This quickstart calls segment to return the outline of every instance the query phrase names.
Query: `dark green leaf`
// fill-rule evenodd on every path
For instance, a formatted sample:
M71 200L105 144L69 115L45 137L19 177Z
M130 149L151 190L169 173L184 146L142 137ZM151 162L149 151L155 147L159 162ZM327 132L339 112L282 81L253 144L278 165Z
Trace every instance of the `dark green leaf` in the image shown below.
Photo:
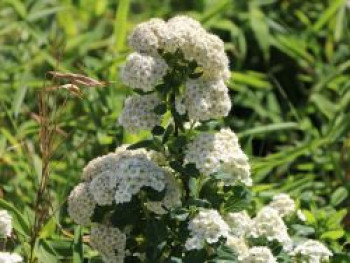
M156 136L158 136L162 135L165 131L165 129L161 126L157 126L159 125L155 126L152 130L152 134Z
M157 105L154 109L154 112L159 115L162 115L166 113L167 109L167 105L165 104L161 104Z

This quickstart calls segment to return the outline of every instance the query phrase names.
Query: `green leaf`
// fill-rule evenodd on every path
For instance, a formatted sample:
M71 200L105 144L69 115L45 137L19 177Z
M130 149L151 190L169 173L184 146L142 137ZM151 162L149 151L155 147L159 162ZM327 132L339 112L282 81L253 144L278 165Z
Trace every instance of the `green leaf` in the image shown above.
M162 134L166 131L165 130L162 126L157 126L159 125L155 126L152 130L152 134L156 136L157 136L164 135Z
M22 85L17 89L13 102L12 107L12 111L15 118L17 118L24 100L27 90L28 87L26 85Z
M159 262L159 260L162 254L162 252L166 245L166 241L165 240L167 239L168 233L165 222L153 218L147 221L146 230L146 237L147 243L146 256L148 260L152 260L155 262Z
M188 181L188 187L190 191L191 196L196 196L198 191L198 186L196 178L192 177L190 177Z
M246 72L234 72L232 73L232 77L233 83L229 86L231 89L235 89L235 83L250 86L257 89L271 89L272 87L271 83L267 80L267 78L265 74L254 74L257 72L248 71Z
M324 11L314 25L313 28L315 31L319 31L336 13L341 6L345 4L345 0L335 0L330 2L331 4L325 12Z
M171 168L180 173L183 173L183 168L180 162L176 161L171 161L169 164Z
M199 72L196 72L189 75L189 78L192 79L196 79L200 78L203 74L203 71Z
M75 226L74 229L74 233L73 252L73 263L83 263L84 261L83 244L82 235L82 231L80 226Z
M147 139L142 141L141 141L137 143L131 145L126 149L132 150L142 148L144 148L157 151L159 150L159 147L155 144L154 140Z
M118 5L118 9L117 9L114 27L115 47L115 52L119 52L123 49L126 37L127 27L127 17L129 12L130 0L120 0Z
M21 19L25 19L25 18L27 14L26 6L25 5L22 1L18 0L5 0L5 2L13 6L13 7L17 13L20 17Z
M144 190L146 192L147 198L151 201L159 201L163 200L166 192L165 188L163 191L158 191L150 187L143 187L142 190Z
M162 143L165 144L169 139L171 135L174 131L174 126L173 124L169 124L165 131L162 139Z
M269 29L266 18L264 14L257 5L252 3L249 7L249 15L251 26L256 38L259 45L259 46L263 52L264 57L265 61L268 61L270 56L269 47L270 46L269 39L270 35L269 33Z
M305 216L306 218L306 222L309 224L314 224L316 223L316 219L314 215L310 212L312 211L306 210L302 210L302 212Z
M244 137L254 135L267 133L270 134L271 132L275 132L285 130L289 131L292 129L299 130L301 129L300 124L293 122L288 122L284 123L277 123L266 125L261 126L249 129L246 130L238 134L240 138L241 137Z
M315 233L315 229L312 227L298 224L294 224L290 227L296 232L296 235L305 236L309 236L314 234Z
M345 233L344 230L331 230L333 231L328 231L323 233L320 238L322 239L335 240L339 239L343 237Z
M228 213L229 212L238 212L248 208L251 202L252 198L250 191L245 187L243 186L234 186L232 190L231 189L232 192L228 199L224 202L223 210Z
M8 211L12 214L13 218L13 222L14 228L19 234L24 235L29 237L31 232L28 221L29 220L25 219L23 213L18 210L11 204L2 199L0 199L0 207Z
M186 164L183 170L183 173L188 176L198 177L200 174L199 170L197 169L195 164L191 163L187 163L189 164Z
M204 23L210 19L217 15L223 10L226 8L232 3L231 0L220 0L213 3L215 3L215 4L201 16L200 21L202 23Z
M333 206L337 206L343 202L345 200L346 200L349 195L349 192L347 188L343 186L341 186L335 190L331 196L331 203Z
M340 227L341 227L342 222L347 214L348 213L346 209L343 209L336 212L329 217L327 221L327 225L328 229L336 229Z
M122 228L128 225L138 226L140 222L140 218L142 218L140 203L137 197L133 196L132 200L128 203L124 203L116 205L110 220L113 226L120 228Z
M192 250L188 251L183 259L183 261L184 263L205 262L207 258L207 253L205 249L202 249L198 250Z
M38 261L41 263L58 263L58 255L52 246L44 239L40 239L37 244L35 250L37 258L38 256Z
M162 104L157 105L154 109L154 112L159 115L162 115L166 113L167 109L167 105L164 103Z
M221 245L217 248L216 253L216 254L210 261L209 259L208 263L231 263L229 262L236 263L236 262L238 263L238 257L235 251L231 248L225 245Z

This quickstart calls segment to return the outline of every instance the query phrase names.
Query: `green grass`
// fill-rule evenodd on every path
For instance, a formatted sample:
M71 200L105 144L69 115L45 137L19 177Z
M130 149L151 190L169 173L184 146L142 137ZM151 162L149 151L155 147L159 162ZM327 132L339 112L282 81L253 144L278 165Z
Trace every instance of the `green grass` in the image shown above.
M141 137L124 134L116 121L127 93L117 75L128 51L126 41L127 33L138 23L151 17L168 18L180 13L191 15L201 21L207 29L218 35L225 41L227 52L231 60L232 78L229 83L234 108L225 122L239 134L245 151L251 156L257 195L270 195L278 190L289 192L315 219L311 221L326 233L319 237L337 251L337 262L348 262L346 256L350 240L348 212L350 184L350 60L349 8L346 0L324 0L304 1L300 0L228 1L193 0L189 1L130 0L110 1L5 0L0 3L0 193L3 198L0 207L11 210L16 220L15 226L22 247L18 242L10 245L23 252L29 250L24 241L29 232L27 228L32 224L33 204L41 173L41 153L38 144L39 125L34 116L38 113L38 90L45 85L53 85L45 73L53 69L84 74L109 83L105 88L86 88L83 100L69 96L63 112L57 119L57 124L68 136L57 135L57 148L53 157L49 186L53 217L46 225L36 249L43 262L83 262L82 256L93 259L95 255L82 241L83 229L75 228L67 215L64 202L70 190L79 180L82 168L92 158L112 150L123 141L132 142ZM57 105L61 105L67 95L62 92L56 99ZM327 228L331 215L338 215L337 222Z

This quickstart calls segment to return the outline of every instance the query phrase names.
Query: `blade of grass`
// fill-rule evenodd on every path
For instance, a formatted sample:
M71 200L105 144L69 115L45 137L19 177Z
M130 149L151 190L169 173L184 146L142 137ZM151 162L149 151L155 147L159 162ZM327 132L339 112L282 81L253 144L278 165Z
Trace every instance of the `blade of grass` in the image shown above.
M262 126L260 126L255 128L249 129L243 132L239 133L238 134L238 135L240 138L248 136L262 134L268 133L270 134L272 132L286 130L297 129L301 129L299 124L294 122L286 122L284 123L278 123Z
M340 7L345 4L345 1L343 0L336 0L334 1L330 1L331 5L329 7L319 18L316 22L313 27L313 30L318 31L323 28L323 27L335 14L339 8Z
M116 14L114 29L115 45L115 52L119 52L123 49L126 37L127 27L127 19L129 11L130 1L131 0L120 0Z

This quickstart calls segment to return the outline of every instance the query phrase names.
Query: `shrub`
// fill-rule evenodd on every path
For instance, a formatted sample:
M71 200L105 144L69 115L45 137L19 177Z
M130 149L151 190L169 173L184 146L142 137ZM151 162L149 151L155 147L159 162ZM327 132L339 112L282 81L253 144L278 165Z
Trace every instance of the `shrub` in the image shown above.
M135 92L126 100L124 109L119 119L120 124L132 133L147 129L152 132L152 137L131 145L122 145L112 152L90 161L84 169L82 181L69 195L68 210L72 219L79 224L91 226L91 244L100 254L105 262L150 262L268 262L327 262L333 253L318 240L310 240L302 236L290 226L295 225L301 227L306 216L298 209L298 205L286 194L276 195L269 204L260 208L253 206L251 189L252 181L248 158L241 148L236 134L223 126L219 119L228 115L231 105L225 81L229 78L229 62L224 50L224 43L216 36L205 31L197 21L185 16L177 16L167 21L152 19L137 26L130 35L129 44L135 51L128 59L122 71L122 81Z

